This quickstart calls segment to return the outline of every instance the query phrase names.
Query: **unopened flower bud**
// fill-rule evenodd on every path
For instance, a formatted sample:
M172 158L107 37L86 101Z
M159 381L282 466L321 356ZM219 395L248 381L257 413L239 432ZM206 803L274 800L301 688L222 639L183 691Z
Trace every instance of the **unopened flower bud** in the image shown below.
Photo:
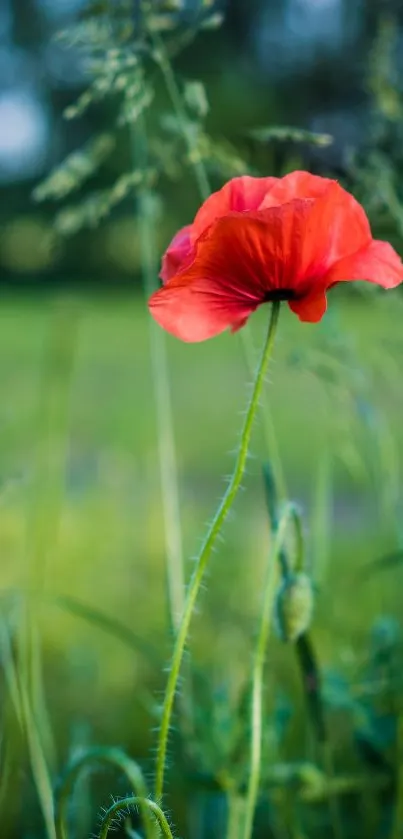
M278 591L276 599L276 626L280 638L285 641L294 642L307 630L311 622L314 602L313 590L311 581L307 574L301 572L288 576L282 583Z

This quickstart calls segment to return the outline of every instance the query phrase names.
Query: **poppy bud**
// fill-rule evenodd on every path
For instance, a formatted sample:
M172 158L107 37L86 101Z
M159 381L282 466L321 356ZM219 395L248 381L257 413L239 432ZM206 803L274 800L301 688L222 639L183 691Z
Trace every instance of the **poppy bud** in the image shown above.
M289 576L283 581L278 591L276 599L276 626L280 638L285 641L294 642L308 629L312 617L314 601L312 584L310 578L304 573L297 573Z

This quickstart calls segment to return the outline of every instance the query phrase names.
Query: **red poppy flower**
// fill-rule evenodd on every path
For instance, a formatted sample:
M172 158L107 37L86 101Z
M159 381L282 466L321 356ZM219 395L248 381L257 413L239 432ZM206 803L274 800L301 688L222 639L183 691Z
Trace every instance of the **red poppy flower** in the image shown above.
M301 321L318 322L327 308L326 291L340 281L367 280L388 289L394 287L403 281L403 264L390 244L373 239L367 217L361 205L335 181L297 170L283 178L255 178L247 176L234 178L206 200L197 213L193 223L176 233L163 258L161 274L164 286L152 295L148 305L155 320L170 333L185 341L202 341L227 329L238 330L258 306L268 301L285 300Z

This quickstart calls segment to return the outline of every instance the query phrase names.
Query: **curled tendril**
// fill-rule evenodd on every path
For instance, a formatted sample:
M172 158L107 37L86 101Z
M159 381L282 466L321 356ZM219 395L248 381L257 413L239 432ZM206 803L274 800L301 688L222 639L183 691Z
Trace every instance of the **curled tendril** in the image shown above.
M68 839L67 820L67 806L74 785L80 774L92 764L102 763L111 765L122 772L128 780L132 789L138 796L137 801L143 820L146 839L153 839L154 835L153 823L150 813L150 808L143 802L147 802L147 790L143 774L138 764L118 749L97 747L87 750L72 762L67 768L57 790L55 813L57 839Z
M99 839L107 839L109 830L120 811L126 811L131 807L138 807L142 810L147 810L154 816L160 827L163 835L167 839L174 839L168 822L165 815L159 806L153 801L149 799L135 796L136 797L128 797L114 803L107 810L102 820L99 836Z

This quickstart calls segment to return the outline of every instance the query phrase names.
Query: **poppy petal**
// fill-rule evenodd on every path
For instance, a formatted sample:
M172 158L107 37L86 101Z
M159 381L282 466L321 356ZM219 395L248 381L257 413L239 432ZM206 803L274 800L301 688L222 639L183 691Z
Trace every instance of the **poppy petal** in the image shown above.
M247 212L257 210L267 192L279 179L272 177L261 178L249 176L234 177L221 189L210 196L203 204L196 215L193 223L191 236L193 243L201 236L214 221L230 212Z
M299 318L303 322L308 322L315 323L320 321L325 313L327 308L327 301L325 293L322 290L321 292L309 294L299 299L289 301L289 307Z
M368 219L361 205L335 181L314 176L307 178L292 178L288 176L289 183L274 187L264 199L261 209L276 206L284 200L290 200L290 196L294 198L293 192L298 191L306 181L305 190L314 201L310 222L305 234L304 250L311 253L311 262L321 263L323 267L329 266L334 262L368 245L372 238ZM293 175L308 176L309 173L293 173ZM312 194L316 191L317 195Z
M164 255L162 261L160 276L164 283L168 282L181 268L191 255L192 249L190 238L191 224L180 229L173 238Z
M223 292L231 297L235 296L240 300L256 303L264 302L270 292L285 289L289 291L297 290L301 272L305 272L305 261L311 268L312 258L311 249L306 250L304 233L308 227L314 202L297 199L286 205L252 213L234 212L218 219L196 243L194 259L170 282L194 283L199 277L218 283Z
M219 333L229 327L235 330L244 324L249 315L268 298L269 292L287 287L292 291L294 278L298 271L298 252L295 248L295 242L299 242L314 202L297 200L286 205L255 213L232 213L217 220L195 244L195 258L150 299L150 309L157 322L169 332L186 341L201 341Z
M389 243L377 240L373 240L367 247L335 263L327 273L324 279L327 288L339 282L357 280L363 280L378 284L386 289L394 288L403 281L403 264L397 253Z
M197 276L219 278L242 295L249 294L264 300L271 291L285 290L300 298L318 290L323 291L327 285L323 279L333 263L356 252L371 242L371 235L368 220L360 205L334 181L328 181L320 197L316 199L294 199L290 202L247 213L232 212L216 220L196 243L193 262L184 269L189 278Z
M272 178L273 182L267 192L259 208L262 209L286 203L296 198L310 198L315 199L321 196L331 184L337 183L336 181L311 174L311 173L303 171L295 171L290 173L282 178Z
M179 274L175 279L153 294L149 301L149 308L155 320L169 333L186 342L199 342L219 334L228 328L235 331L245 324L249 316L257 308L258 303L239 299L224 289L219 282L203 277L197 278L190 282Z
M248 320L249 316L252 312L248 312L248 315L245 316L231 324L231 332L235 333L236 332L240 330L243 326L245 326Z

